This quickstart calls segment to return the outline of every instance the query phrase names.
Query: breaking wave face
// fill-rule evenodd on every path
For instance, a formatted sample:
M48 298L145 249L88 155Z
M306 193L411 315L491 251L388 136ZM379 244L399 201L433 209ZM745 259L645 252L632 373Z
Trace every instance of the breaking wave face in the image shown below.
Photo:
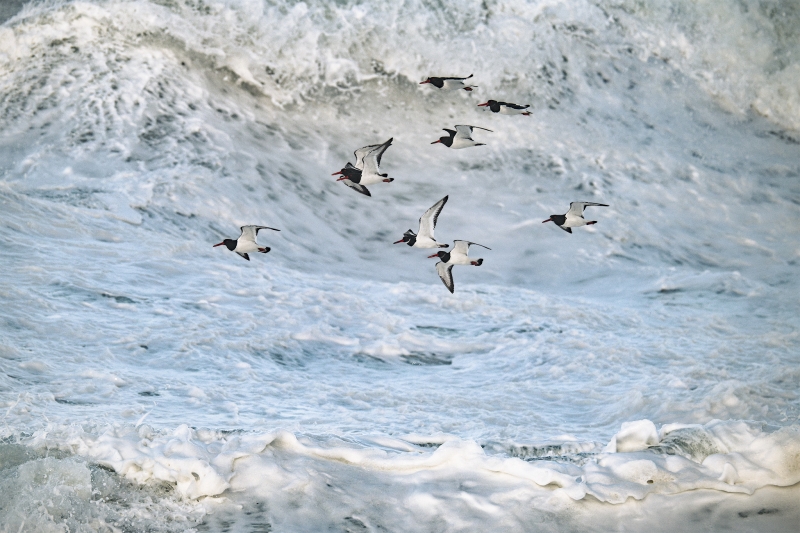
M0 495L0 531L325 531L607 531L624 523L654 532L700 522L708 530L787 530L800 521L796 506L800 467L800 316L797 303L800 248L800 10L795 2L509 1L364 1L51 0L4 3L0 14ZM464 239L487 245L480 268L456 267L453 296L441 285L428 255L393 243L444 195L450 195L435 231L440 242ZM395 181L371 186L372 198L360 196L332 178L358 147L395 138L381 165ZM237 236L243 223L281 228L258 239L273 250L246 262L214 243ZM541 220L566 211L571 200L610 204L585 211L597 224L567 234ZM455 124L472 124L484 146L454 151L430 143ZM445 93L418 83L430 75L473 75L476 90ZM531 105L532 116L498 116L476 105L491 99Z

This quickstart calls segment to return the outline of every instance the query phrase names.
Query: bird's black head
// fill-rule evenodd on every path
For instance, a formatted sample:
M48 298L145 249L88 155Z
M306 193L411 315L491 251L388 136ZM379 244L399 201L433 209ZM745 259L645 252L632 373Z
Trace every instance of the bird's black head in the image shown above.
M404 233L403 237L399 240L394 242L393 244L406 243L410 246L413 246L416 240L416 234L410 229Z
M331 174L334 175L343 175L337 181L348 179L355 183L359 183L362 175L362 171L356 168L350 163L348 161L347 165L338 172Z
M446 263L449 261L450 257L450 252L440 251L438 251L438 252L432 255L428 256L428 258L433 258L438 257L442 262Z
M497 113L500 111L500 102L499 102L495 100L488 100L488 101L482 104L477 105L483 107L489 107L489 108L492 112Z
M237 246L237 240L229 239L224 239L221 243L215 244L214 247L224 245L229 249L227 250L233 251Z
M419 84L427 84L429 83L440 89L444 86L444 82L443 78L439 77L429 77L424 81Z
M444 136L440 137L437 141L434 141L430 144L434 144L441 143L447 147L451 147L456 133L454 130L444 129L448 132L448 136Z
M403 237L399 240L394 242L394 244L402 243L404 242L408 244L408 246L414 246L417 237L415 233L410 229L404 233Z
M566 215L551 215L549 219L544 221L543 222L543 223L551 221L555 223L556 225L561 226L565 223L566 219Z

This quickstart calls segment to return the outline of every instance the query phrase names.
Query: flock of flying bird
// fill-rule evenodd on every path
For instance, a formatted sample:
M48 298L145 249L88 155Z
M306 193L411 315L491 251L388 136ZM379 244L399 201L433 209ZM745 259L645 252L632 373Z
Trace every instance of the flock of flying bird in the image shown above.
M385 151L392 145L393 137L384 143L365 146L354 151L355 164L348 163L334 175L342 175L338 180L363 195L372 196L366 186L384 182L389 183L394 180L380 170L381 159ZM440 251L427 257L440 259L435 266L439 277L450 292L454 292L452 269L454 265L466 265L481 266L483 258L473 259L467 254L471 245L490 249L483 245L464 240L455 240L451 251ZM435 241L434 232L438 217L448 200L446 196L430 207L420 218L418 232L414 233L410 228L396 244L405 243L409 246L423 249L440 248L449 248L448 244ZM259 245L256 241L258 231L264 229L281 231L267 226L247 225L241 227L241 234L237 240L227 239L213 246L224 246L249 261L249 253L268 253L270 248ZM552 215L542 223L552 222L568 233L572 233L572 228L594 224L598 221L586 221L583 216L584 209L589 206L608 206L604 204L590 202L572 202L566 214ZM468 125L456 125L455 130L443 129L448 133L430 144L440 143L449 148L457 149L485 145L472 140L472 133L476 129L492 132L485 128ZM477 86L468 84L472 74L467 77L429 77L420 84L430 84L441 90L448 91L462 90L471 91ZM521 105L493 100L489 100L478 107L488 107L493 113L530 116L529 105Z

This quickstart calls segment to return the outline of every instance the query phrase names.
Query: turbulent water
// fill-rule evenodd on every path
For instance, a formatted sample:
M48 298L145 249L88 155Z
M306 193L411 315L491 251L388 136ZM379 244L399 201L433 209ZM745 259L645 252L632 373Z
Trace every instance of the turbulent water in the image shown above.
M794 530L800 521L800 280L800 9L794 1L506 0L408 1L293 0L54 0L4 3L0 11L0 531L382 531L413 532L531 531ZM470 251L483 265L454 267L455 294L446 291L425 251L394 244L432 203L449 194L435 233L440 242L464 239L487 245ZM358 147L392 138L381 166L395 181L371 186L371 199L332 178ZM281 228L258 236L272 251L247 262L214 243L237 236L243 223ZM597 224L565 233L544 219L567 210L572 200L609 204L585 211ZM453 151L430 143L455 124L474 124L480 147ZM427 77L473 75L475 91L446 92L418 83ZM499 116L477 106L490 98L531 105L532 116Z

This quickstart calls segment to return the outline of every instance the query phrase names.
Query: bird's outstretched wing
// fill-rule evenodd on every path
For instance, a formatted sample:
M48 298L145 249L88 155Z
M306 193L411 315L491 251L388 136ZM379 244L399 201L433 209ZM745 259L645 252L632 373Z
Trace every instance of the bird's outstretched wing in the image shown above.
M250 259L248 253L244 253L236 252L238 255L249 261L250 261Z
M473 77L473 74L468 75L470 76L464 77L442 77L439 79L448 80L465 80Z
M474 129L479 129L487 131L492 132L492 130L480 127L468 125L456 125L455 127L457 132L455 136L457 138L461 138L469 140L473 140L471 136Z
M347 186L362 194L366 195L371 197L371 194L368 189L364 186L356 183L348 179L344 179L346 180L342 180Z
M434 240L434 230L440 213L448 200L449 196L445 196L425 212L419 220L419 236L426 236Z
M258 231L262 229L268 229L276 231L280 231L279 229L263 226L251 225L248 225L240 227L241 233L239 239L255 242Z
M468 255L468 252L470 245L475 245L480 246L489 250L491 249L483 245L476 243L468 241L462 240L454 240L454 247L453 252Z
M585 207L590 206L608 206L607 204L603 204L590 202L571 202L569 212L568 210L567 216L573 216L582 217Z
M448 265L443 262L437 262L435 266L438 274L440 278L444 284L451 293L454 293L454 283L453 279L452 272L453 265Z
M486 128L469 125L456 125L455 127L458 135L468 138L471 138L471 135L474 129L479 129L492 132L494 131Z
M376 149L381 147L383 145L377 144L365 146L354 151L354 155L356 159L355 168L363 171L364 163L364 158L372 151Z
M390 147L394 138L391 138L381 145L378 145L365 155L363 161L363 169L365 173L370 173L379 174L379 169L383 153Z
M250 241L255 242L257 233L259 226L253 225L240 226L241 234L237 240L244 241Z
M471 139L471 134L473 130L473 127L468 125L456 125L455 128L456 132L456 136L463 138Z

